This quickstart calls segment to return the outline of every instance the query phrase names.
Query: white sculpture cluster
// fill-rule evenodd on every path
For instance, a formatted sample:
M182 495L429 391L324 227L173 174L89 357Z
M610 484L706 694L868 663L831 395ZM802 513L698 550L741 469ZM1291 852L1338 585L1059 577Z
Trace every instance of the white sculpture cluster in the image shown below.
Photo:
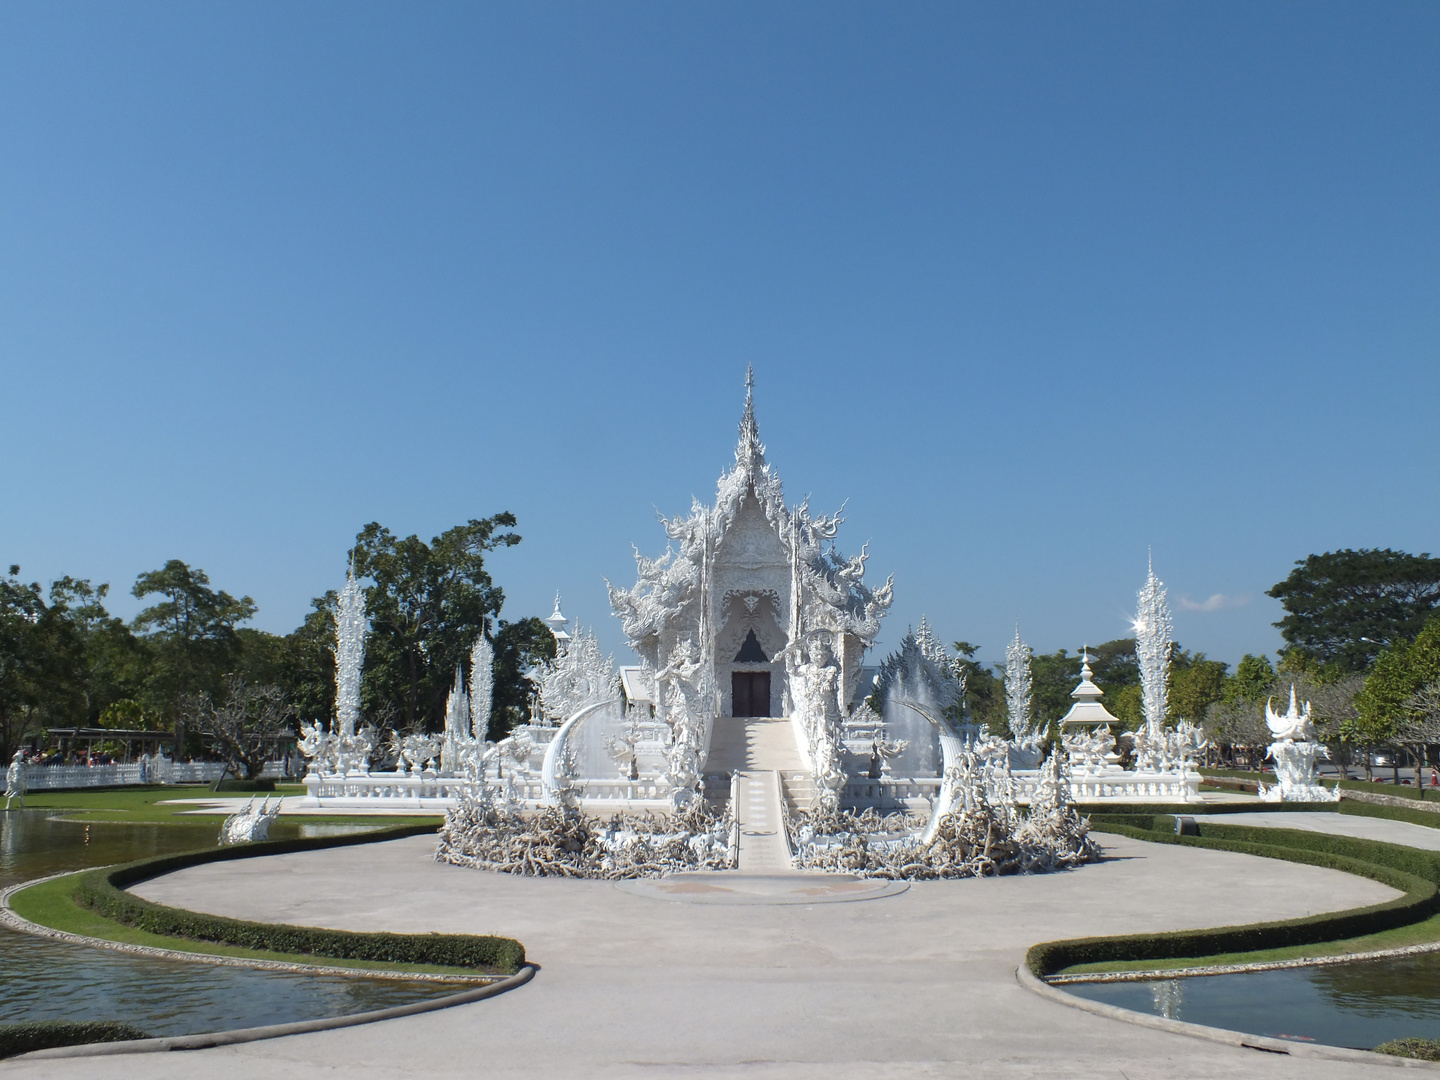
M641 814L604 816L587 814L570 805L552 806L530 814L488 784L479 784L465 792L442 826L435 859L455 865L523 875L618 879L648 877L683 871L733 869L736 850L733 822L728 813L716 816L703 800L694 800L676 815Z
M541 714L545 720L558 725L592 703L617 697L618 683L613 657L604 655L595 633L577 625L575 634L559 645L554 660L545 662L530 675L536 686Z
M1198 726L1184 719L1167 728L1169 669L1172 649L1171 622L1164 585L1155 576L1152 563L1138 598L1138 611L1134 621L1137 660L1140 667L1144 723L1130 736L1133 768L1123 768L1111 726L1120 722L1100 703L1104 692L1094 683L1087 650L1082 656L1081 682L1071 694L1076 703L1061 721L1062 742L1070 762L1072 795L1077 800L1164 803L1200 801L1197 759L1207 746Z
M336 663L336 720L328 729L318 718L312 725L301 724L301 737L296 745L311 762L311 770L344 776L353 772L368 773L370 754L375 745L376 731L370 724L357 731L361 710L361 685L366 639L369 629L363 592L356 578L352 562L344 588L338 593L335 613L336 639L333 649Z
M1088 834L1088 821L1080 816L1070 802L1066 767L1057 754L1041 772L1027 808L1017 804L1006 741L987 735L947 755L942 795L928 822L901 814L881 816L871 810L830 813L818 810L791 829L797 868L844 872L866 877L915 880L1046 872L1066 869L1098 859L1100 851Z
M1273 699L1266 702L1266 722L1274 741L1269 748L1278 781L1275 785L1262 785L1259 794L1263 801L1331 802L1340 800L1339 788L1327 789L1318 782L1318 761L1328 759L1328 749L1315 740L1309 701L1305 702L1303 709L1298 705L1295 689L1292 684L1288 711L1278 715L1273 708Z

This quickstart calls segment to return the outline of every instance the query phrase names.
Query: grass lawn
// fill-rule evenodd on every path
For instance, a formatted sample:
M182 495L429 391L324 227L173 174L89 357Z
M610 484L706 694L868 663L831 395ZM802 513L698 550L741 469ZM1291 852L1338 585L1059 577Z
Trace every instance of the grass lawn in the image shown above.
M250 794L212 792L209 784L138 786L105 789L26 793L26 809L66 810L64 817L82 821L166 824L205 824L214 822L214 817L184 814L197 809L193 804L178 804L172 800L209 798L249 801ZM283 821L322 824L372 824L378 827L433 823L438 828L443 819L440 815L419 814L405 817L350 815L283 817ZM274 793L257 793L256 799L305 796L303 784L279 785Z
M344 968L448 974L474 978L478 973L474 969L354 960L299 954L285 954L161 936L138 930L104 918L75 904L72 898L76 875L68 875L21 890L11 896L10 905L16 913L28 920L50 928L121 943L142 945L182 952Z

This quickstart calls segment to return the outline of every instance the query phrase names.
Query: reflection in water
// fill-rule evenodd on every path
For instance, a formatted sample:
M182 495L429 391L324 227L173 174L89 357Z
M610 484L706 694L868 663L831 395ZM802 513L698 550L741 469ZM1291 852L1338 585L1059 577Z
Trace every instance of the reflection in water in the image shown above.
M61 944L0 928L0 1017L10 1023L32 1019L112 1019L125 1021L156 1035L183 1034L349 1014L440 996L461 988L456 985L264 972L199 963L151 960L94 948ZM66 822L48 816L52 811L0 812L0 887L59 872L116 863L215 845L219 819L201 824L163 825ZM272 837L281 840L325 827L279 822L272 828Z
M1063 989L1080 997L1194 1023L1275 1037L1369 1049L1391 1039L1410 1037L1440 1038L1440 954L1432 953L1403 958L1261 972L1124 983L1087 983L1066 985Z

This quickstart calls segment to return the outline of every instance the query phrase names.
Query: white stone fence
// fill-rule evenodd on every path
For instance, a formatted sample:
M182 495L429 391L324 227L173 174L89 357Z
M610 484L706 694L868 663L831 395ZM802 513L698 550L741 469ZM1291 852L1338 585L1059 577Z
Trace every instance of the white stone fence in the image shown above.
M1202 801L1199 794L1200 774L1193 769L1158 772L1127 771L1114 767L1089 771L1078 769L1072 771L1070 779L1071 798L1076 802L1085 803L1104 801L1127 803L1178 803ZM1040 777L1040 772L1014 772L1016 802L1030 803Z
M883 777L878 779L865 778L846 782L841 794L841 805L846 807L886 809L906 809L916 812L928 812L939 793L943 782L940 777L904 778Z
M464 776L441 776L430 770L419 772L377 772L342 775L310 773L303 780L310 805L340 809L417 809L437 812L453 808L470 782ZM587 811L631 809L669 810L669 784L659 779L606 779L586 778L573 781ZM508 777L490 782L509 789L515 800L532 808L546 804L544 785L539 777Z
M1134 772L1117 769L1092 772L1073 771L1070 779L1071 799L1077 802L1172 803L1199 802L1200 773L1192 769L1168 772ZM943 785L940 778L901 778L883 777L879 779L851 779L842 791L842 805L856 808L907 809L913 812L929 812ZM1041 780L1041 770L1024 770L1011 773L1015 801L1023 806L1030 803Z
M153 784L212 783L221 779L227 767L223 762L174 763L162 758L145 762L88 766L84 765L30 765L26 767L26 785L29 791L53 791ZM284 763L268 762L261 778L278 779L284 776Z

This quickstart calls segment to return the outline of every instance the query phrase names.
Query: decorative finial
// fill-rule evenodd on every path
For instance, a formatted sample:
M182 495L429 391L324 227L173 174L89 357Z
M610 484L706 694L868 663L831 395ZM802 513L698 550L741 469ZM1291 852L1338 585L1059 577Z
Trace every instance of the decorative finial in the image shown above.
M751 467L764 464L764 446L760 441L754 413L753 390L754 385L753 364L747 364L746 379L746 398L740 426L740 435L736 450L736 462L747 467Z

